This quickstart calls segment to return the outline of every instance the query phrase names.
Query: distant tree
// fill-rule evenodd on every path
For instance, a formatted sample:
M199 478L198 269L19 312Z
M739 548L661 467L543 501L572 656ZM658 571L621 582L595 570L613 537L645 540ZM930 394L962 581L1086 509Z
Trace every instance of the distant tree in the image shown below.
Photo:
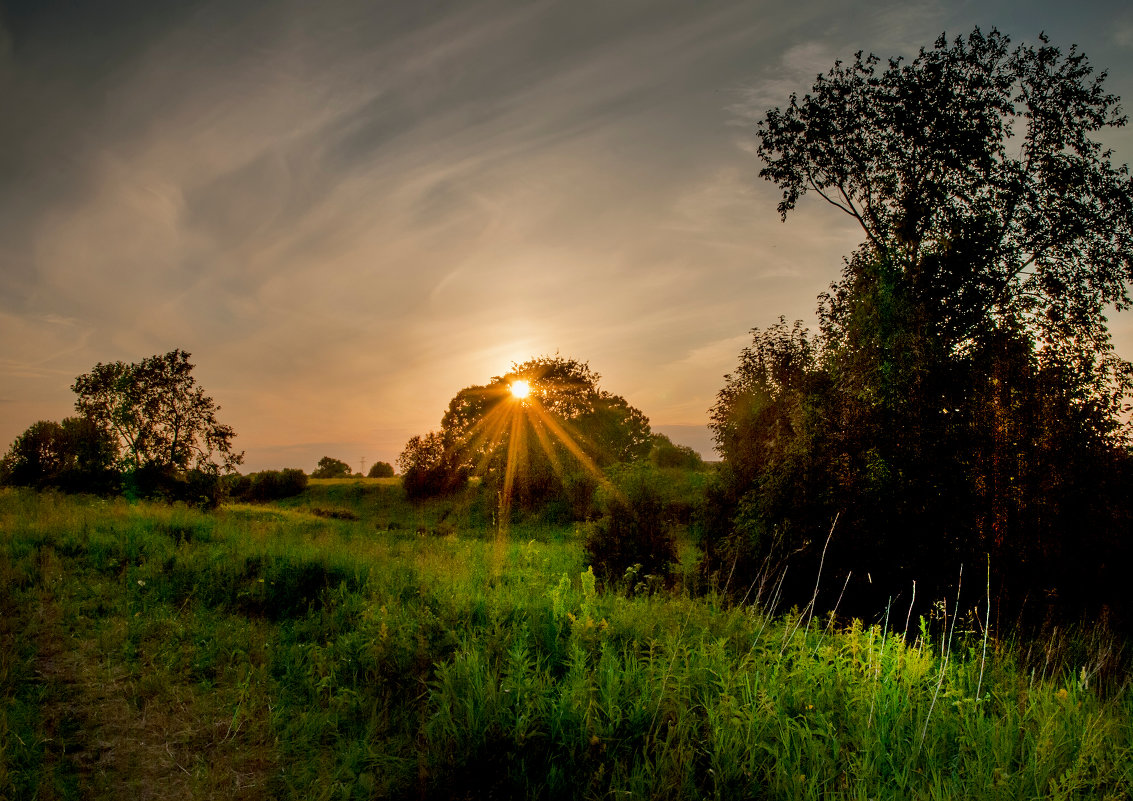
M410 439L396 461L402 477L402 484L407 496L413 499L419 499L450 492L464 485L467 479L467 472L454 458L452 452L446 449L441 432L431 432L424 436L415 436Z
M663 434L654 434L652 438L652 444L649 454L650 461L658 467L667 468L681 468L691 470L702 470L705 466L703 459L697 451L690 447L673 443L669 437Z
M62 424L51 421L38 421L15 440L8 453L0 463L0 483L16 486L43 488L49 487L76 492L105 492L113 490L117 484L117 474L114 469L117 443L106 431L89 419L71 417L63 420Z
M393 466L388 463L381 461L377 461L370 468L367 475L370 478L390 478L394 476L395 472Z
M216 414L220 408L196 383L187 351L175 350L131 364L120 362L96 365L91 372L78 377L71 388L78 396L75 405L78 412L118 439L119 466L127 472L145 471L172 475L193 471L215 474L230 471L243 461L243 454L232 451L233 429L217 420Z
M342 478L347 478L351 476L352 472L350 466L346 462L327 456L323 456L319 461L315 470L311 473L311 477L319 479Z

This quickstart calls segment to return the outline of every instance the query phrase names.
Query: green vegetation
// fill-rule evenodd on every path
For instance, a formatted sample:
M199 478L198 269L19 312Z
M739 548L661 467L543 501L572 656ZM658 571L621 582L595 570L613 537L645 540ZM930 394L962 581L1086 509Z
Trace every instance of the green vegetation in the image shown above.
M370 468L367 473L367 477L372 478L391 478L396 474L392 465L383 461L376 461Z
M96 365L90 372L77 377L71 388L76 394L75 408L80 416L59 423L39 421L19 436L0 462L0 484L106 494L125 493L132 497L156 497L216 507L223 493L222 479L243 462L243 454L232 451L233 429L217 420L218 405L197 385L189 353L178 349L130 364L119 362Z
M784 220L805 193L821 197L859 224L865 241L845 262L841 279L819 298L817 334L784 321L756 330L710 414L723 469L712 499L705 569L741 593L792 566L781 596L801 605L812 599L811 575L824 563L831 579L817 606L865 615L916 585L921 602L954 595L960 570L990 564L992 593L1000 619L1033 625L1112 613L1128 631L1133 619L1126 566L1133 562L1133 454L1128 404L1133 398L1133 365L1115 355L1107 323L1109 308L1129 308L1133 263L1133 179L1098 139L1127 121L1100 74L1075 47L1064 53L1047 40L1011 47L1007 36L975 30L966 37L942 38L907 61L859 54L819 76L810 91L768 111L758 126L762 175L781 189ZM967 606L984 596L983 583L968 585Z
M328 456L324 456L319 461L315 470L311 473L311 477L324 479L335 478L344 478L352 476L351 467L344 461Z
M310 479L299 469L224 476L241 461L183 352L102 366L75 380L79 418L33 424L1 463L0 514L0 798L107 798L131 791L183 797L370 798L1105 798L1133 798L1133 694L1124 643L1108 626L1129 632L1133 454L1123 406L1133 392L1133 367L1113 355L1104 310L1133 304L1133 184L1091 135L1125 121L1082 55L1041 44L1009 50L1006 36L938 41L907 64L861 56L819 78L812 93L768 113L759 129L763 174L782 189L784 217L806 191L817 193L856 219L867 238L821 303L818 335L784 321L755 332L711 413L722 464L710 470L695 453L651 432L644 414L600 387L586 362L541 356L453 397L437 431L411 439L398 460L401 481L381 462L365 480L342 461L325 456ZM126 491L121 499L58 495L50 489ZM1051 624L1096 615L1088 628Z
M930 617L903 637L905 609L882 610L874 626L724 604L714 593L698 599L681 592L600 593L582 561L581 532L532 520L517 521L508 541L497 541L483 494L475 484L447 499L411 504L394 479L312 480L304 493L266 506L230 505L209 513L186 507L4 489L0 496L0 796L7 798L109 798L128 788L170 796L289 798L463 797L606 798L614 796L688 798L1128 797L1133 790L1133 698L1110 641L1099 634L1051 640L1036 649L984 638L972 616ZM676 530L684 562L696 561L684 528ZM315 509L349 512L356 520L317 515Z
M654 442L646 416L623 398L599 388L600 377L587 363L557 356L541 356L513 366L509 373L492 378L489 384L465 387L450 402L439 431L411 438L397 461L408 493L415 497L428 497L451 492L473 475L521 509L527 512L550 505L560 507L564 519L585 519L592 511L592 496L601 478L599 468L646 458Z

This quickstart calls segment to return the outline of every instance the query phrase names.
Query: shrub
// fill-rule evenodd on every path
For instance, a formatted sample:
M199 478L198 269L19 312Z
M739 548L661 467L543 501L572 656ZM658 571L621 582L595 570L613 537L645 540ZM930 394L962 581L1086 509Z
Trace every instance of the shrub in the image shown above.
M301 469L287 468L280 471L268 470L237 477L228 483L229 496L237 500L260 502L276 500L301 494L308 487L308 477Z
M633 470L624 477L619 488L603 490L599 503L604 513L590 527L584 543L585 560L607 588L623 584L627 592L635 592L640 577L648 584L651 576L668 586L677 557L676 545L665 509L664 497L658 487L655 474L645 470Z
M665 434L654 434L653 439L653 444L649 454L650 461L656 466L662 468L680 468L699 471L705 469L705 464L699 453L691 447L674 444Z

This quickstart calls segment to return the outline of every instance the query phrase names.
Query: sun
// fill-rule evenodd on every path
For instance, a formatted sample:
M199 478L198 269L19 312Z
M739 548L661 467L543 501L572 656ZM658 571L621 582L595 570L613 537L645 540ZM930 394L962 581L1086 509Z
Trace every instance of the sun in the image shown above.
M521 400L526 398L530 395L531 389L529 382L525 380L515 380L510 386L510 391L513 397Z

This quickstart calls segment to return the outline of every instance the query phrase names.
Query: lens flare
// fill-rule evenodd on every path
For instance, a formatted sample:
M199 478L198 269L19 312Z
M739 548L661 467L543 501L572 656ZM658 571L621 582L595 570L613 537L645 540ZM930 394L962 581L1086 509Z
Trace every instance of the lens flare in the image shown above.
M498 494L497 523L492 571L495 575L501 572L506 559L512 502L517 483L529 466L529 448L536 447L546 455L549 467L561 479L567 476L572 466L564 464L564 459L571 460L614 497L622 498L621 494L586 451L592 444L567 421L545 407L542 392L535 393L529 380L517 378L509 383L503 381L481 389L477 400L485 405L463 437L463 447L476 464L475 471L481 473L489 468L496 448L502 444L505 448L501 486ZM500 403L505 397L520 403Z

